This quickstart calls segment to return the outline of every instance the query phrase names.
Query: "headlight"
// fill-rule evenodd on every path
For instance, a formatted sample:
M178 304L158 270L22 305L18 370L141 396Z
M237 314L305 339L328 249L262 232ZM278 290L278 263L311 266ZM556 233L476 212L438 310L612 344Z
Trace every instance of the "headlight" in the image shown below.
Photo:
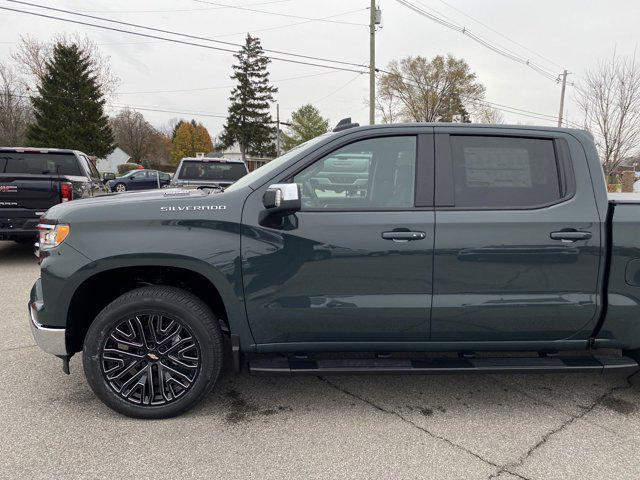
M52 249L60 245L66 238L70 232L70 228L68 224L58 224L54 225L46 224L38 224L39 236L39 249L40 251Z

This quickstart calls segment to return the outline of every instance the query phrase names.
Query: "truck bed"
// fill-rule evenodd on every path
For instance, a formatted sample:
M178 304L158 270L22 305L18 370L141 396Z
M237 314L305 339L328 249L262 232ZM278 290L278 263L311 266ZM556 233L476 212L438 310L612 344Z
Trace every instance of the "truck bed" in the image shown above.
M596 346L629 349L640 349L640 319L638 315L640 308L640 207L640 193L609 193L609 208L607 218L607 256L609 260L608 270L606 270L604 287L605 295L603 320L596 336Z

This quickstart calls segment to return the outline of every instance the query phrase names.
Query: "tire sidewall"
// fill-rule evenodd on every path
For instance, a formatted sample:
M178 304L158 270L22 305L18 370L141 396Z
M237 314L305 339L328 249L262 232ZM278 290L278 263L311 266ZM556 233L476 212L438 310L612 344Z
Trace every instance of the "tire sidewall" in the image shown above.
M206 319L199 318L192 309L160 297L141 296L114 306L118 300L107 306L96 318L89 329L85 338L83 353L83 365L87 380L96 395L111 408L125 415L138 418L166 418L176 416L192 407L208 392L217 379L221 369L221 355L215 350L222 348L220 336L213 333L205 324ZM199 372L190 389L182 397L165 405L151 406L136 405L124 399L112 389L102 373L101 356L102 347L111 329L120 322L135 315L146 313L164 313L179 320L191 331L199 345L201 360ZM213 314L209 311L213 321Z

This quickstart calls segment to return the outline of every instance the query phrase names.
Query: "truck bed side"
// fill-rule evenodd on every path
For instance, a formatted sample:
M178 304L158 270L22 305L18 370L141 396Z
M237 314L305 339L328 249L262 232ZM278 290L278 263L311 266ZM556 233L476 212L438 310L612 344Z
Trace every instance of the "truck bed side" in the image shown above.
M608 241L609 268L606 288L607 298L603 321L596 335L595 346L628 349L640 349L640 194L609 194L609 212L607 217Z

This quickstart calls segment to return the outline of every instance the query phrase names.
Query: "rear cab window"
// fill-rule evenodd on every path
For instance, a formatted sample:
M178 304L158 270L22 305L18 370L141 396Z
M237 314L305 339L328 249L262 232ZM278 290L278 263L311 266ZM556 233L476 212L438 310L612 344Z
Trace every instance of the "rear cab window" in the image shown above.
M62 154L54 153L22 152L0 152L0 173L11 174L55 175L83 176L77 157L71 153L66 153Z
M464 136L452 135L450 139L454 194L454 203L456 208L509 209L535 208L556 203L562 200L564 190L561 182L562 178L555 147L554 139L488 136Z
M236 181L248 173L244 163L232 162L206 161L195 161L183 161L177 176L180 180L194 180L217 181Z

